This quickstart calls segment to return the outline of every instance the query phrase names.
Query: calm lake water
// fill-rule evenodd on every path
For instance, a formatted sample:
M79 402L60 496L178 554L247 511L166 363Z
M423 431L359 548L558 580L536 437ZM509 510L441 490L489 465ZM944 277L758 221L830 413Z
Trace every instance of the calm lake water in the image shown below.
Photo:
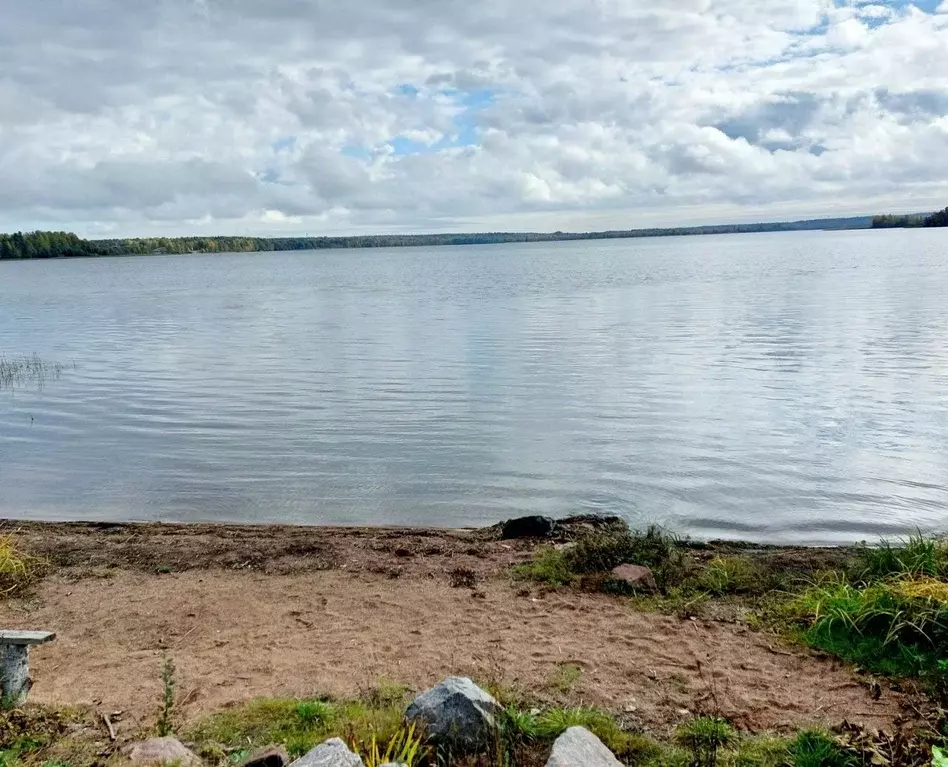
M948 527L948 230L768 234L476 247L304 252L0 263L0 355L36 354L67 366L60 379L0 392L0 516L37 519L188 520L460 526L488 524L521 513L613 512L701 537L741 537L780 542L829 543Z

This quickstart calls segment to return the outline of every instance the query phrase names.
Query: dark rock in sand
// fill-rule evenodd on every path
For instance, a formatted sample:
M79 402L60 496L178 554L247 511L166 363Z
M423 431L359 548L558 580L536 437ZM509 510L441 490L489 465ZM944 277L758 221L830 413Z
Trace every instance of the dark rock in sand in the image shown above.
M498 723L497 718L503 710L495 699L472 682L469 678L451 677L417 697L406 711L406 719L423 723L430 742L438 744L448 744L457 753L478 751L490 742Z
M555 523L553 519L545 516L534 515L508 520L502 524L501 533L502 539L535 538L548 538L553 534Z
M285 767L290 764L291 760L286 750L281 746L272 745L255 751L242 761L240 762L239 767Z

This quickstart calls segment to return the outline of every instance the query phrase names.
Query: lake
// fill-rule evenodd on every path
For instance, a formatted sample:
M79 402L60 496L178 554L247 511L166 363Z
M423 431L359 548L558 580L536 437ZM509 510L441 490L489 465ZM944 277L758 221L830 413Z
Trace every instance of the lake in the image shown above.
M657 522L696 537L743 538L774 542L837 543L948 527L948 229L702 236L511 245L0 262L0 355L37 355L65 366L61 377L0 391L0 516L25 519L204 521L481 526L521 513L617 512L635 523Z

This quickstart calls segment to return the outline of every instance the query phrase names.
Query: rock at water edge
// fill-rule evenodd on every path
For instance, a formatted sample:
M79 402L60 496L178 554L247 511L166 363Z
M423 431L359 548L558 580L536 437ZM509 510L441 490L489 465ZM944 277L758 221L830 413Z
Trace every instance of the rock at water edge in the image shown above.
M537 538L547 538L552 535L555 525L554 520L548 516L532 515L509 520L502 523L501 534L502 539Z

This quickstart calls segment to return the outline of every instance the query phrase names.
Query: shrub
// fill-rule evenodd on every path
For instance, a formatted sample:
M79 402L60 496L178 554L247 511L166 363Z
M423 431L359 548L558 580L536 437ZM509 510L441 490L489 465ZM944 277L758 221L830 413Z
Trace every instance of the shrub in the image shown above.
M577 578L571 569L564 552L553 548L541 549L533 561L515 566L512 573L516 579L537 581L555 587L569 586Z

